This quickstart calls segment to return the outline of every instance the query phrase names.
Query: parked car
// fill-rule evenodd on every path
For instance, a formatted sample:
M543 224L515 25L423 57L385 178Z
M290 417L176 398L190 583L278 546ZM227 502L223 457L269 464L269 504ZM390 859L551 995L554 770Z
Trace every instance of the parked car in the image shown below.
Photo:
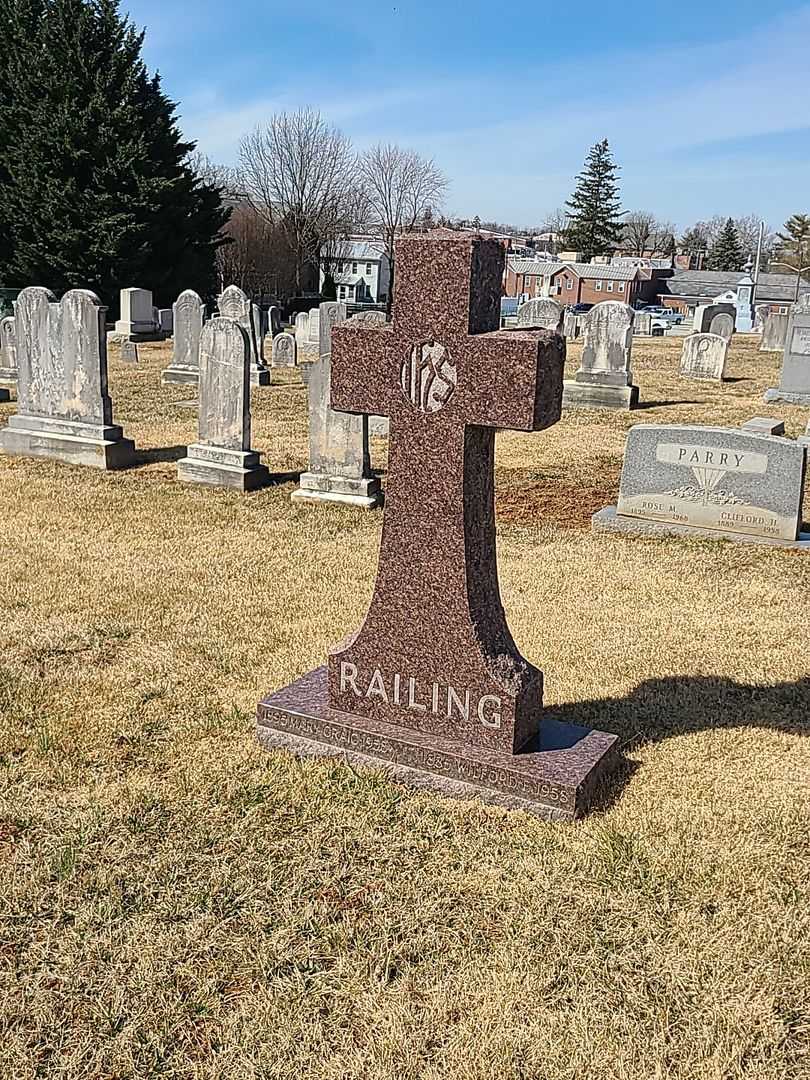
M578 304L568 306L567 310L576 315L580 315L588 313L594 306L593 304L585 303L576 303Z

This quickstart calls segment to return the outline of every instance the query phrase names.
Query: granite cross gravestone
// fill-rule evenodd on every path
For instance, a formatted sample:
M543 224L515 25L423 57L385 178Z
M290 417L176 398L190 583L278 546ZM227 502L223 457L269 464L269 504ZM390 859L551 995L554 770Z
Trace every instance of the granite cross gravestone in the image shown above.
M767 402L777 401L810 406L810 293L805 293L792 308L789 319L779 387L766 391L765 398Z
M789 318L789 314L776 314L768 312L764 317L762 325L762 338L759 351L768 351L779 352L784 350L786 341Z
M265 484L269 475L266 467L260 464L260 454L250 449L251 427L250 402L250 344L247 333L239 322L220 317L210 320L204 327L201 335L198 422L198 443L187 447L187 456L178 462L178 478L183 481L248 491Z
M18 371L15 324L14 316L6 316L0 320L0 383L16 383L18 378ZM9 400L9 395L7 390L0 389L0 401Z
M29 286L18 295L15 312L18 368L18 413L11 416L8 426L0 432L0 452L24 456L40 456L105 469L121 468L134 463L134 445L112 421L112 406L107 387L107 360L104 307L91 291L70 290L58 304L48 289Z
M299 487L291 496L293 500L327 501L345 503L368 509L377 506L380 500L380 481L371 474L368 427L368 418L334 410L330 404L332 332L335 324L346 320L346 307L343 303L328 302L321 304L315 324L319 329L319 357L313 362L302 366L302 375L308 388L309 420L309 463L307 471L301 474ZM311 327L314 313L310 313Z
M184 384L197 385L199 376L200 343L205 309L201 298L195 291L189 289L181 293L173 306L174 341L172 359L170 365L162 374L161 381L165 384Z
M349 323L334 330L331 402L338 408L390 416L389 478L375 592L363 627L332 651L327 664L259 703L257 735L266 746L290 746L302 753L346 753L353 762L387 763L397 777L454 794L472 794L553 817L573 817L585 809L597 778L615 760L617 737L542 719L542 674L519 654L507 626L499 592L495 540L494 495L494 444L496 427L536 432L556 422L560 414L564 352L562 338L547 331L498 331L504 252L496 241L442 232L404 235L397 240L398 279L392 324L376 328Z
M529 300L522 304L518 309L516 325L518 329L525 329L530 328L551 330L557 333L562 333L564 314L564 307L554 299L541 297Z
M810 536L801 534L805 466L803 449L790 440L742 430L695 426L636 425L628 434L617 507L607 507L592 518L594 531L660 535L708 536L810 550Z
M239 286L229 285L223 292L218 301L218 310L221 317L235 320L240 324L248 337L250 349L250 380L253 385L262 386L270 385L270 373L264 364L264 349L263 316L259 306L253 303Z
M724 376L729 344L722 336L708 333L697 333L684 338L680 366L680 375L687 378L722 381Z
M294 334L282 332L273 338L272 351L272 358L271 362L273 367L295 367L297 364L297 343Z
M638 403L638 387L633 385L630 366L634 317L634 309L626 304L614 301L606 301L596 305L586 316L581 365L573 380L564 382L563 406L632 409Z

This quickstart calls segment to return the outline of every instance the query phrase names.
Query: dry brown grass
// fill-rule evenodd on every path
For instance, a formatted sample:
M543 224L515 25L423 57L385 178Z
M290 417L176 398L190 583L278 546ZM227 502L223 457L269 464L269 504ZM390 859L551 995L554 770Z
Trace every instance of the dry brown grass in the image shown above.
M807 770L809 558L778 551L718 543L593 538L586 519L617 479L626 428L642 420L735 424L763 410L761 393L776 377L777 360L735 344L731 383L720 388L677 379L677 343L637 347L636 372L646 409L630 416L576 412L545 434L498 436L501 579L511 625L523 652L546 671L548 705L562 715L621 733L630 767L596 813L572 827L409 792L376 773L262 752L254 744L252 711L259 696L322 662L326 648L360 620L372 590L380 517L347 509L291 506L291 480L248 497L178 486L173 458L194 434L195 414L172 405L184 392L158 386L166 349L145 347L137 371L110 360L116 416L145 451L142 468L111 476L40 461L0 459L0 1072L5 1079L213 1078L623 1080L793 1080L810 1075ZM290 383L254 395L254 442L278 473L305 464L305 397ZM807 417L785 406L790 433L797 436Z

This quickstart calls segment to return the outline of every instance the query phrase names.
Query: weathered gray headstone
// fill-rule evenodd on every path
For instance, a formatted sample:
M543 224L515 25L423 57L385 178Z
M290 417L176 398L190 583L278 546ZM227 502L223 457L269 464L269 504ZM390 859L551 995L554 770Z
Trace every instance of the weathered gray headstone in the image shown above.
M718 314L727 314L736 319L737 307L732 303L711 303L702 305L696 307L693 319L693 330L697 333L709 333L712 321Z
M48 289L32 286L22 291L16 301L15 315L18 365L18 412L10 418L8 426L0 432L0 452L23 456L44 457L105 469L122 468L134 463L134 445L112 421L112 404L108 393L105 309L93 292L71 289L58 304Z
M320 308L314 308L308 313L307 334L307 340L308 346L317 352L319 348L320 338L319 324L320 318Z
M582 320L572 312L566 310L564 314L562 335L569 340L574 340L578 338L581 332Z
M115 324L115 333L141 340L158 337L161 333L156 323L151 291L138 288L127 288L120 291L120 318Z
M161 380L163 384L197 384L199 376L200 343L204 317L204 305L198 294L193 290L184 290L173 306L173 352L170 366L162 373Z
M720 336L727 342L731 340L733 336L735 328L735 320L729 313L721 312L714 316L711 320L708 331L709 334Z
M651 336L652 328L652 315L645 312L637 312L635 316L634 325L634 334L639 335Z
M789 315L768 313L764 317L762 325L762 340L760 346L760 351L771 351L776 352L783 351L786 343Z
M130 364L137 364L139 361L138 346L135 342L127 340L121 343L120 352L120 358L123 363Z
M697 333L684 338L680 366L680 376L694 379L723 381L728 351L728 341L721 336L708 333Z
M581 366L574 379L564 381L563 405L567 407L595 407L621 409L630 409L638 403L638 387L632 385L631 362L632 337L635 312L633 308L621 302L607 301L597 305L586 315Z
M268 308L267 315L267 323L269 328L269 332L274 338L282 332L282 323L281 310L277 305L273 305Z
M159 327L163 335L172 336L174 331L173 307L169 308L159 309L158 316Z
M294 334L282 332L273 338L272 353L272 367L295 367L297 364L297 344Z
M795 404L810 405L810 293L806 293L793 307L789 319L779 387L766 391L765 398L767 402L781 401Z
M319 330L319 358L302 369L308 389L309 407L309 468L300 476L300 487L291 495L294 500L334 501L369 508L376 506L380 500L380 481L371 475L367 416L334 411L330 406L331 384L331 332L334 324L346 320L346 305L341 303L328 302L320 305L317 323Z
M16 384L18 377L18 371L15 322L14 316L7 316L0 320L0 383ZM10 397L8 390L0 387L0 401L8 401Z
M783 436L785 433L785 424L783 420L763 417L754 417L742 424L741 429L759 434L778 436Z
M810 535L800 534L805 470L804 452L796 443L786 439L731 429L698 426L636 425L628 434L617 507L606 508L593 517L594 530L652 535L671 533L687 535L713 536L800 548L810 551Z
M298 348L301 352L305 351L309 333L308 328L309 320L309 316L308 312L300 312L295 316L294 331Z
M551 330L558 333L562 333L564 314L564 309L562 305L552 298L538 297L525 302L518 309L516 326L520 329L535 328Z
M349 322L358 322L370 325L377 326L385 324L387 320L385 312L378 310L371 310L359 312L350 317Z
M237 320L248 336L250 348L250 377L252 385L265 386L270 385L270 373L264 362L264 318L260 307L252 302L239 286L231 285L225 289L219 299L218 306L220 317Z
M260 462L260 454L250 449L251 429L250 399L251 357L248 334L238 321L219 317L209 321L203 328L200 347L198 430L198 443L187 447L187 456L178 462L178 478L183 481L247 491L256 489L267 481L268 471Z

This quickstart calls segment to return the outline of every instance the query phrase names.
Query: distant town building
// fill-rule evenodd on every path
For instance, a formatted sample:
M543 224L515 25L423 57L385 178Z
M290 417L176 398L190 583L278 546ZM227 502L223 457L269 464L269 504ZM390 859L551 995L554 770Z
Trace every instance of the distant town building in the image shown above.
M390 283L390 265L382 241L368 238L352 238L339 245L335 255L322 252L319 285L322 293L326 274L331 272L335 282L338 301L361 304L378 304L387 300Z
M670 267L658 269L593 262L551 262L534 259L515 259L508 262L504 295L525 300L543 296L555 298L564 305L589 304L594 305L606 300L614 300L633 305L637 302L651 300L660 290L660 277L673 273Z
M723 294L731 291L736 292L738 286L745 276L745 272L730 272L699 270L676 271L672 277L660 282L661 288L658 294L662 305L679 311L686 315L693 315L696 307L715 300ZM787 314L796 298L797 286L796 274L760 274L754 298L754 307L766 307L771 314ZM799 291L800 295L810 294L810 283L802 282Z

